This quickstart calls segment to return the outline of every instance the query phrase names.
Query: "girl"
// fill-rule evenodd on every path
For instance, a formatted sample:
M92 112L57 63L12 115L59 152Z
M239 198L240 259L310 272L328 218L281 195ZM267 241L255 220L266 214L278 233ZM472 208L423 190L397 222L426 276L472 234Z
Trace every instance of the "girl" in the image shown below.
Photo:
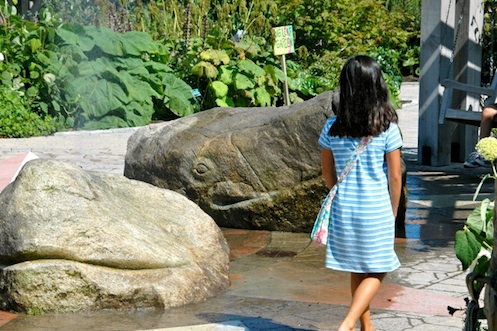
M333 202L326 255L326 267L350 273L352 300L348 313L339 327L339 331L353 331L358 320L361 324L361 331L372 331L373 327L370 317L369 305L376 294L387 272L395 270L401 265L394 250L395 218L401 194L401 155L402 139L397 124L398 118L396 112L389 102L388 89L379 66L375 60L366 56L356 56L347 60L341 72L339 81L340 93L339 103L336 115L329 118L323 128L318 142L322 148L322 173L328 187L333 187L337 181L337 173L341 172L363 137L372 136L372 138L349 173L339 185Z

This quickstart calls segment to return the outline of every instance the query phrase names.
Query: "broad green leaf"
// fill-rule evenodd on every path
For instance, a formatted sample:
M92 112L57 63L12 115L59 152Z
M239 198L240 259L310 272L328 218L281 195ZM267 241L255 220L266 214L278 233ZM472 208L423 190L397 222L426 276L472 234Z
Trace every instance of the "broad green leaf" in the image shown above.
M221 98L217 98L215 101L217 106L222 107L235 107L235 102L234 104L233 100L226 96L226 97Z
M294 92L293 92L289 94L290 100L290 101L292 104L304 102L304 100L298 96L298 94Z
M84 28L80 26L74 25L64 25L64 26L56 30L56 34L63 40L63 44L74 45L78 46L83 52L87 52L93 49L95 45L94 39L87 35Z
M276 71L274 66L270 65L265 65L264 68L267 77L270 85L275 85L275 82L278 82L278 79L276 75Z
M227 85L228 85L232 84L233 80L233 75L234 71L235 70L230 67L226 66L221 66L219 69L220 74L219 75L219 79L224 83Z
M230 59L225 50L218 50L210 49L200 53L200 56L201 60L205 61L209 61L213 63L217 66L221 64L227 65L230 61Z
M59 113L61 108L59 103L57 101L53 100L51 102L52 106L57 113Z
M33 79L38 79L40 77L40 73L37 71L30 71L30 78Z
M69 115L64 122L64 118L61 115L59 118L59 122L62 123L69 128L73 128L75 124L75 121L73 117Z
M473 232L466 230L459 230L456 232L454 248L457 258L461 261L463 270L466 270L476 258L481 248L481 243L477 239Z
M258 87L255 91L255 93L256 99L259 105L262 106L266 107L271 106L271 97L267 91L264 87Z
M483 231L485 226L484 225L485 221L484 221L486 213L482 215L481 211L483 210L480 207L473 209L469 216L468 216L466 221L465 224L470 228L477 233Z
M195 113L195 106L196 102L193 96L190 86L180 79L173 74L166 74L166 77L164 81L165 88L164 89L165 102L167 107L175 114L178 116L183 117L187 115Z
M273 66L274 71L275 69L275 74L277 78L280 82L283 82L285 79L285 74L283 70L279 68Z
M71 97L78 102L80 109L76 123L77 126L85 125L83 120L92 120L97 118L101 118L115 110L124 107L125 105L121 100L129 99L119 84L107 81L108 80L86 77L75 78L71 84L67 86L67 91L72 93L66 97Z
M236 89L241 90L246 90L251 89L255 87L255 84L250 78L243 74L239 73L238 72L235 76L235 81L234 79Z
M26 96L31 97L36 97L39 93L39 91L37 87L36 86L33 86L29 87L26 91Z
M89 77L94 76L101 76L105 71L114 70L117 74L117 72L112 64L108 59L104 58L99 58L94 61L85 61L79 64L77 68L78 69L78 73L80 77L87 76Z
M34 53L40 49L42 45L41 40L36 38L37 39L32 39L29 41L30 49L31 47L31 52Z
M158 62L152 61L150 62L144 62L144 66L150 73L165 72L173 72L173 70L168 66Z
M150 74L143 66L139 66L141 67L137 67L130 69L127 70L127 71L130 75L137 76L141 78L147 79Z
M264 75L265 75L265 70L256 64L252 61L248 59L245 59L238 62L238 66L239 70L246 73L254 76L257 77Z
M204 61L201 61L194 66L193 66L191 70L195 74L200 77L207 77L213 79L217 78L218 74L218 71L216 67L212 64L208 62Z
M474 269L474 271L482 275L486 275L490 265L490 261L487 256L481 256L478 260Z
M229 89L227 85L220 81L213 81L210 85L215 94L216 98L222 98L226 96L227 96L228 92Z
M488 199L484 199L481 204L480 207L480 211L482 223L482 229L485 233L487 231L487 227L488 219L493 216L492 210L493 212L493 203L491 206L491 201Z
M69 62L73 62L76 64L81 62L82 61L88 60L88 57L79 46L75 45L65 45L60 47L60 56L61 58L65 58L66 63Z
M103 27L97 28L89 26L87 29L87 33L94 39L95 45L99 48L105 53L112 56L124 56L123 43L123 39L120 33L114 31L109 28Z
M257 83L257 86L264 86L268 80L267 76L260 76L256 79Z
M151 120L154 110L153 103L149 104L141 104L133 100L126 108L126 121L129 126L143 126L149 124Z
M236 48L244 51L251 54L256 55L261 53L261 48L258 44L258 43L253 41L248 38L242 38L239 43L234 44Z
M151 87L151 85L146 82L138 80L134 80L126 84L128 88L128 95L131 100L135 100L141 103L145 102L152 103L152 97L160 98L160 94L155 90Z
M48 112L48 104L45 102L40 102L39 105L41 109L43 114L47 114ZM55 111L58 112L58 110Z
M139 56L144 53L153 53L157 52L158 48L157 44L153 40L150 34L148 33L136 31L131 31L122 35L122 44L125 54L131 54L129 55Z
M487 222L486 237L486 241L492 246L493 246L494 232L493 214L493 210L492 209L492 213Z
M229 107L229 106L226 101L222 98L217 98L215 101L217 106L222 107Z
M119 117L115 116L106 116L106 117L96 120L92 120L85 122L82 128L86 130L97 130L102 129L119 128L126 127L128 126L126 122L126 121Z

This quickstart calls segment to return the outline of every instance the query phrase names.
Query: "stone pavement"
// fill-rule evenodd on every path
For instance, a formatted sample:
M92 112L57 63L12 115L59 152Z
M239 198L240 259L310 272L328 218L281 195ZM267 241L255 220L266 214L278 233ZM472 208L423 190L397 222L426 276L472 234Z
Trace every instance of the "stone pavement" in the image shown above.
M309 234L222 229L231 249L230 275L232 284L230 290L204 302L166 310L105 311L70 314L46 314L38 316L0 312L0 331L15 330L31 331L52 330L262 330L336 330L347 309L350 299L347 274L324 269L324 248L310 242ZM403 153L408 169L409 198L405 229L396 240L396 247L402 266L388 276L371 306L375 331L443 331L462 330L464 317L460 310L450 317L447 307L464 308L467 295L465 275L453 251L454 232L461 228L470 211L478 205L471 199L479 180L489 169L464 169L461 163L442 167L430 167L417 165L418 83L406 83L402 86L401 97L405 102L399 113L399 121L405 141ZM123 173L127 139L137 129L132 128L89 132L59 133L53 136L22 139L0 139L0 173L7 170L7 160L21 153L32 152L37 156L75 163L88 170ZM492 196L492 187L484 186L479 199Z

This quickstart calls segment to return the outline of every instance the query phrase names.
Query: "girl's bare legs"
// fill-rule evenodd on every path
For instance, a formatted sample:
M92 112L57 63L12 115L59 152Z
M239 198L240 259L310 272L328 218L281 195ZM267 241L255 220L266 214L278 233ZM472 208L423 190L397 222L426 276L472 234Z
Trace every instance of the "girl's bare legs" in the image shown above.
M337 331L353 331L356 323L359 320L361 324L361 331L374 331L370 316L370 312L369 307L370 303L376 294L386 273L372 274L365 274L351 273L351 280L352 302L348 312L345 318Z

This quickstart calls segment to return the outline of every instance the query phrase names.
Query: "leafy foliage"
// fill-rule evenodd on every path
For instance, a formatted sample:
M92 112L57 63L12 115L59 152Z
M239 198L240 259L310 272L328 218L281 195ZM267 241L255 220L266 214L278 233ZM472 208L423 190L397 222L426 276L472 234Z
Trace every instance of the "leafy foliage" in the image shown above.
M249 107L258 106L274 106L283 104L282 82L286 79L277 60L270 52L267 44L262 38L246 37L239 42L227 41L219 43L217 38L210 39L212 43L201 44L198 39L197 45L182 53L173 59L178 75L201 91L202 98L202 109L207 109L217 106L245 106Z
M494 203L488 199L484 199L479 207L475 208L468 217L463 229L456 232L455 243L454 248L457 257L461 262L464 271L474 264L474 270L484 276L489 266L493 243L493 215ZM482 251L488 253L486 254L481 254Z
M497 23L497 9L493 0L484 0L484 21L482 37L482 63L482 83L486 84L490 84L497 68L497 43L496 39Z
M23 100L19 92L12 89L6 86L0 86L0 137L13 138L21 138L51 134L57 130L52 119L48 116L43 119L24 105Z
M382 68L389 77L393 87L401 82L402 76L397 74L393 75L390 69L395 67L398 72L405 65L411 68L418 64L413 56L420 55L415 52L410 52L412 46L408 47L408 42L413 40L413 44L419 44L419 20L416 25L413 15L400 10L390 10L382 1L372 0L348 0L326 1L317 3L310 0L295 0L291 1L281 1L278 23L292 22L296 40L296 45L300 48L296 54L299 60L306 61L307 65L319 67L329 79L333 79L337 71L348 57L358 54L366 54L375 58L382 64ZM380 51L385 55L385 50L392 50L397 52L396 56L391 56L383 61L375 55ZM327 65L327 68L320 64L324 61ZM383 65L388 63L389 69Z
M117 33L108 28L65 24L60 26L55 24L48 12L44 12L37 24L23 19L6 11L9 6L1 7L6 14L2 20L3 24L0 33L2 84L16 90L25 108L29 108L42 119L57 119L57 128L102 129L120 127L146 125L154 118L168 118L187 115L199 110L198 106L189 86L175 75L170 67L164 64L169 58L169 53L163 45L153 40L148 33L139 32Z
M0 0L1 23L0 44L5 61L1 61L2 85L19 86L18 93L24 106L42 119L57 119L57 130L66 128L91 129L143 125L155 119L168 119L219 106L278 106L283 104L283 84L285 80L279 58L272 54L271 27L292 24L295 32L297 53L287 55L287 79L292 103L302 101L336 87L340 70L347 57L361 52L377 59L385 73L392 98L396 101L401 79L406 67L413 73L418 53L413 45L419 44L419 0L366 1L344 0L317 2L306 0L283 1L279 0L255 1L235 0L224 1L197 0L194 6L187 2L175 0L120 0L116 1L94 0L45 0L43 9L33 22L23 20L12 12L5 0Z
M156 107L166 108L178 116L185 116L198 110L189 86L174 75L172 69L161 62L169 56L161 45L151 39L150 35L140 32L117 33L108 28L97 28L93 26L65 25L56 31L57 37L56 43L59 45L57 62L51 61L50 68L57 77L55 83L59 91L60 105L52 108L61 112L57 113L66 119L66 126L87 129L99 129L115 127L139 126L149 124Z
M9 137L26 137L51 133L55 131L55 125L43 106L43 101L46 97L44 90L51 78L43 69L38 60L38 56L48 51L49 41L53 34L53 30L44 18L37 24L24 20L15 15L15 7L6 5L5 2L0 1L0 22L4 23L0 27L0 69L1 73L0 98L1 109L0 114L0 136Z

